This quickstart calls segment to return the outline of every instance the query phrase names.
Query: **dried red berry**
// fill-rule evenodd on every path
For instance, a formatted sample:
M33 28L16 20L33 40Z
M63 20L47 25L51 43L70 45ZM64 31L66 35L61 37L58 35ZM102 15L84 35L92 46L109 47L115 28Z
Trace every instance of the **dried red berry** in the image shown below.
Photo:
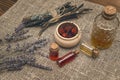
M58 31L61 35L62 34L64 33L64 29L62 27L58 29Z
M72 28L72 26L66 26L65 29L68 33Z
M63 33L62 36L66 38L67 38L67 34L65 33Z
M77 28L75 27L73 27L71 31L72 33L73 34L77 34Z

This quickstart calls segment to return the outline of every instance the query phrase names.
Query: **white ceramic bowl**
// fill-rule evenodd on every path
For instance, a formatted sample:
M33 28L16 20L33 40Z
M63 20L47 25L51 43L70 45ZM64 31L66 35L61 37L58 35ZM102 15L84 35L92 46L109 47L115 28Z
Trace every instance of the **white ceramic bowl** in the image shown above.
M65 21L63 22L58 25L54 34L55 40L59 45L66 48L70 48L73 47L79 43L81 38L81 31L78 25L70 21ZM70 38L66 38L60 35L58 31L58 29L60 26L61 25L66 23L71 23L75 25L77 27L78 31L78 32L74 37Z

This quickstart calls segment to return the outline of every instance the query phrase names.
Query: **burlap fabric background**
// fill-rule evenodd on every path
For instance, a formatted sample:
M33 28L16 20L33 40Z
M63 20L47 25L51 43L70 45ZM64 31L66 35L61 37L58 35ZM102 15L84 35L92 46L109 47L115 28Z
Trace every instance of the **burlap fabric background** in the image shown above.
M37 61L42 64L48 66L50 66L54 69L51 72L39 69L33 68L34 67L25 66L23 70L19 71L11 72L5 72L0 74L0 80L120 80L120 35L120 28L119 28L116 39L115 39L114 43L109 49L101 51L99 58L98 58L95 60L89 57L88 57L81 52L80 53L76 59L71 63L67 65L62 68L59 68L56 64L56 62L51 61L48 59L42 57L38 54L37 56L36 54ZM74 20L71 20L76 23L77 23L82 30L82 37L81 41L87 42L89 43L90 38L90 34L93 23L95 16L101 12L103 8L103 6L85 1L81 0L18 0L18 2L7 11L4 15L0 17L0 38L2 38L8 33L10 33L14 31L14 28L18 26L23 18L24 17L26 17L32 15L43 13L48 10L48 11L57 7L61 5L65 2L70 1L77 3L75 4L85 3L85 7L88 7L93 9L93 11L89 14L82 16L78 19ZM55 24L57 25L52 26L44 32L41 38L48 37L46 38L50 38L50 43L45 47L39 50L41 51L45 54L48 54L49 52L48 47L49 49L49 44L52 42L54 42L53 31L54 33L56 26L59 24ZM38 33L40 29L41 28L30 28L30 30L29 34L31 34L34 36L31 38L20 42L18 42L22 44L24 42L30 42L36 40L38 37ZM65 49L61 48L60 52L60 56L64 55L70 49ZM76 47L74 48L79 48L79 45ZM120 19L119 13L118 16ZM12 43L13 45L15 44L13 43Z

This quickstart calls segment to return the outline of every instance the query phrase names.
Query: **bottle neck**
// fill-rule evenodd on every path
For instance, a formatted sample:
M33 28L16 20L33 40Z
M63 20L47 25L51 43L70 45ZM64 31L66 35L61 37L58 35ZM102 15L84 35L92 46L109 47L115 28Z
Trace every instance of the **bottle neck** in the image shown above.
M55 49L50 48L49 50L52 52L58 52L59 50L59 48Z
M106 19L108 20L112 20L112 19L116 18L116 14L112 15L107 14L104 12L102 12L102 16Z
M75 54L79 54L79 50L75 50L74 53Z

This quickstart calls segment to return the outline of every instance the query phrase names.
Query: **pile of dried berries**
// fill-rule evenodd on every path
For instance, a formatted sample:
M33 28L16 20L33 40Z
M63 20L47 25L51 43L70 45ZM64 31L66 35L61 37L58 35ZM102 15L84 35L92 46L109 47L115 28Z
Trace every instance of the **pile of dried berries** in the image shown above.
M72 23L65 23L61 25L60 26L58 29L59 34L63 37L67 38L71 38L75 36L78 32L78 30L76 26Z

